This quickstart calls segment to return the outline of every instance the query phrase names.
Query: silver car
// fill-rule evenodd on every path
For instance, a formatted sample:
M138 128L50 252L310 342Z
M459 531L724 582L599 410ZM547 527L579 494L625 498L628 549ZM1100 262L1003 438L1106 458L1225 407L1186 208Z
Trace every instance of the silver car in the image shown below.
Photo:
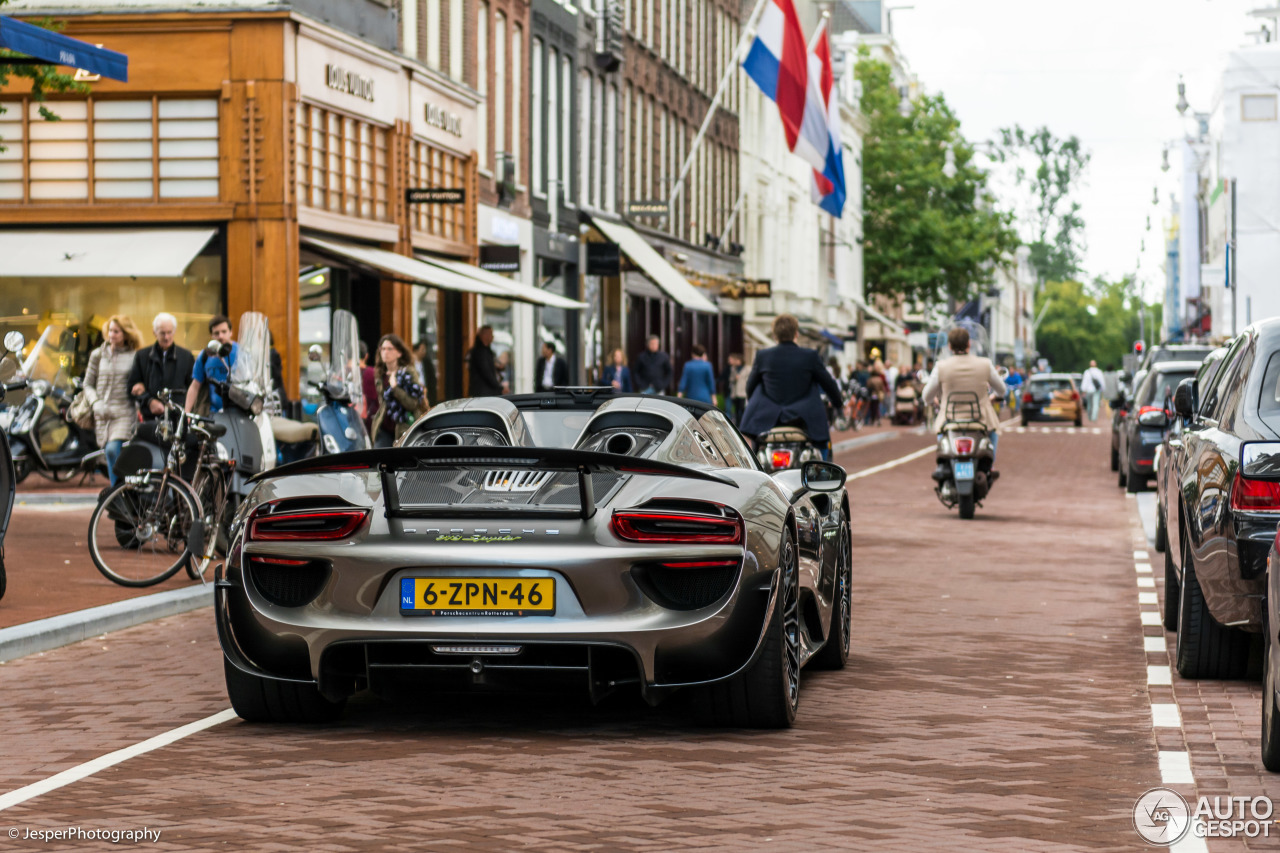
M575 685L597 700L618 690L636 690L653 705L679 689L694 692L692 706L707 723L747 727L787 727L796 719L802 666L843 667L849 653L851 606L850 512L843 468L822 461L767 476L731 422L711 406L685 399L616 394L610 389L568 389L542 394L452 401L433 408L394 448L308 459L264 474L231 526L232 547L217 583L216 613L230 700L241 718L263 721L317 721L337 716L349 696L366 689L383 694L408 679L440 690L537 689Z

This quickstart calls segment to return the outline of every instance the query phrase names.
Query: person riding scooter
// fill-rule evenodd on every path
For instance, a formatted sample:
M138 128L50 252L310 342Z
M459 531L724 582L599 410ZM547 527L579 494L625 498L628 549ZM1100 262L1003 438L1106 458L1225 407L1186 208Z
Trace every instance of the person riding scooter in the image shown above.
M931 374L923 395L925 404L937 403L939 412L934 427L935 432L943 431L947 419L948 403L953 395L964 395L968 400L976 396L979 403L981 423L988 431L992 447L993 462L997 444L999 421L991 401L989 391L1002 397L1008 392L991 359L970 354L970 332L962 327L955 327L946 335L952 356L939 362ZM1000 475L992 469L989 479L993 481Z
M783 314L776 318L773 325L773 334L778 344L757 353L747 383L748 402L740 425L740 431L747 436L763 436L775 427L782 425L801 425L813 443L822 448L823 459L830 459L829 425L822 396L823 392L838 407L844 404L841 388L824 364L817 350L800 347L794 342L799 330L798 320L793 315Z

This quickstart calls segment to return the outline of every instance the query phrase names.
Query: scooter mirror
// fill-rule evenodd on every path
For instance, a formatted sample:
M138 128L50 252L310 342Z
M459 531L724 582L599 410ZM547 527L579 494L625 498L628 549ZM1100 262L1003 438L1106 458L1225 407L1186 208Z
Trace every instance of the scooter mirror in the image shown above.
M221 347L221 342L215 339L211 339L206 346L206 352L211 356L216 357L220 355Z
M25 346L25 338L21 332L14 330L5 334L3 341L4 346L7 351L14 353L20 353Z
M320 362L323 357L323 350L321 346L317 345L312 345L308 351L308 359L312 362Z

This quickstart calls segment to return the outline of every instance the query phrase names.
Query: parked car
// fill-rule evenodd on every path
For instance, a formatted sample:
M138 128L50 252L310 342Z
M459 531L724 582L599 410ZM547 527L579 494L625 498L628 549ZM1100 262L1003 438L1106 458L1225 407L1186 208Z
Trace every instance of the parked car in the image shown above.
M1178 600L1175 664L1185 678L1229 678L1245 676L1249 668L1250 648L1264 626L1267 560L1280 516L1280 484L1256 464L1260 447L1276 447L1280 439L1280 401L1276 395L1280 376L1280 322L1279 318L1254 324L1232 340L1212 381L1199 389L1200 405L1196 407L1195 379L1184 380L1174 393L1175 411L1186 421L1182 434L1182 458L1166 488L1170 505L1166 536L1171 576L1165 590L1177 589Z
M1123 376L1117 384L1117 392L1110 402L1111 418L1111 471L1116 472L1120 471L1120 460L1119 439L1120 431L1129 410L1129 400L1133 393L1133 389L1138 387L1145 378L1147 371L1139 371L1126 381Z
M1154 458L1174 415L1172 408L1172 396L1175 388L1182 380L1192 378L1200 366L1199 362L1158 362L1147 374L1137 389L1118 431L1119 457L1120 464L1118 484L1133 493L1143 490L1154 473Z
M1201 362L1216 348L1208 344L1186 343L1165 343L1148 349L1134 374L1136 378L1138 371L1146 371L1156 364L1168 361L1190 361ZM1136 383L1130 386L1137 388Z
M1067 373L1034 374L1025 384L1022 399L1021 422L1024 427L1034 420L1072 421L1077 428L1083 424L1084 405L1074 379Z
M798 704L801 666L843 667L849 652L852 585L849 506L843 469L821 461L767 475L731 423L715 407L683 398L615 394L611 388L449 401L418 420L395 448L339 454L297 462L265 473L238 516L215 607L228 693L237 714L250 721L305 721L336 717L349 695L367 688L377 692L406 680L451 690L576 687L596 701L618 690L635 691L653 704L683 688L702 717L719 725L778 728L792 725Z
M1158 552L1167 553L1167 526L1170 507L1176 507L1176 501L1170 499L1170 486L1177 480L1171 473L1180 469L1184 457L1182 437L1185 422L1175 411L1170 427L1166 432L1157 453L1154 466L1156 483L1157 515L1154 547ZM1228 349L1224 346L1212 351L1203 361L1195 374L1191 388L1193 409L1198 409L1201 396L1198 389L1209 387L1221 366L1223 357ZM1166 608L1166 627L1170 630L1176 629L1176 606L1171 609ZM1176 575L1168 564L1166 555L1166 578L1173 578L1175 582L1165 589L1176 591ZM1166 594L1166 605L1171 597L1176 599L1176 594Z

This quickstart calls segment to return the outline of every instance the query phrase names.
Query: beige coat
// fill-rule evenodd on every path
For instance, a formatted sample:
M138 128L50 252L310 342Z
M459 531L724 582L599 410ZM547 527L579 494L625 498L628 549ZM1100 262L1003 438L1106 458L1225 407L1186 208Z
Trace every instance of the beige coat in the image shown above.
M978 397L982 422L989 432L998 430L999 420L989 396L989 391L993 391L1002 397L1007 391L990 359L967 354L953 356L940 362L935 368L924 391L925 403L939 403L939 413L934 427L936 431L940 431L946 419L947 409L946 403L953 392L972 392Z
M93 408L95 436L99 447L104 447L109 441L118 440L127 441L132 437L137 425L137 409L129 393L128 378L134 359L134 352L126 348L116 349L105 343L92 352L84 379L85 387L94 389L99 397Z

